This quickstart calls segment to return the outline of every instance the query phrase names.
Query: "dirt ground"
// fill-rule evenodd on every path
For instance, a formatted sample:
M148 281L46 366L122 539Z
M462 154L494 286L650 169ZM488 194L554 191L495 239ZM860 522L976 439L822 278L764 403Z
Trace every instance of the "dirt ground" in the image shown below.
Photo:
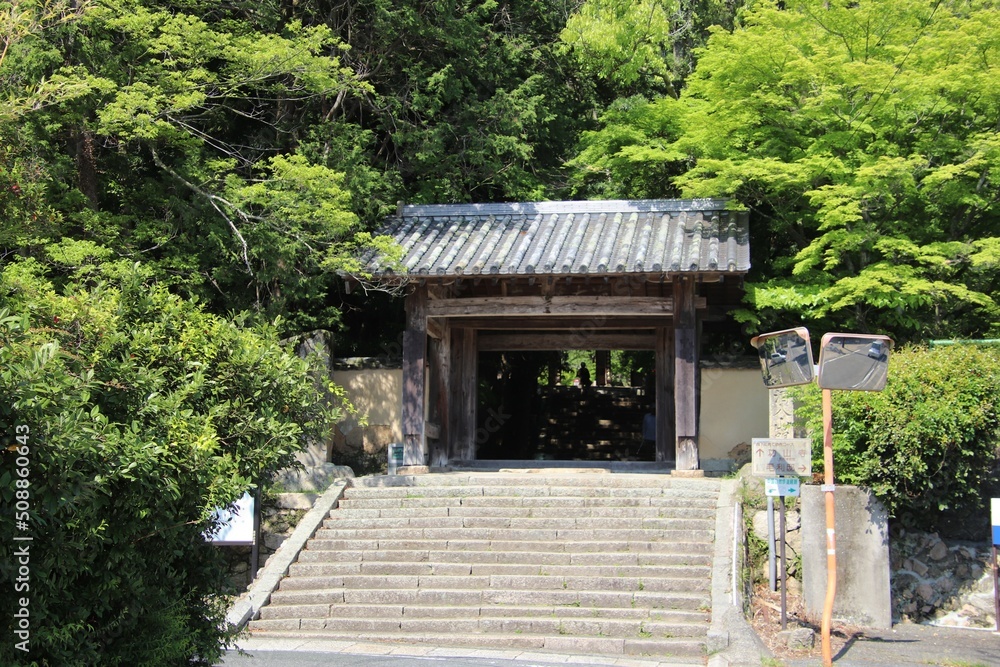
M751 624L755 631L769 649L780 659L822 658L821 639L821 618L809 618L806 613L800 596L789 593L787 597L786 614L787 629L806 628L812 629L815 634L815 641L812 650L793 650L780 640L778 635L781 631L781 599L780 592L771 592L766 583L755 588L751 607L752 611ZM861 629L834 623L831 629L831 642L832 654L836 655L854 636L862 634Z

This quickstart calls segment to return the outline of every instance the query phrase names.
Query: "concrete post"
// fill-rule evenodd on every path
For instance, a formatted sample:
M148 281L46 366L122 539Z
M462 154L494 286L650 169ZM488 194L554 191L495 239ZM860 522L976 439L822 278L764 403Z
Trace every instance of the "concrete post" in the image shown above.
M892 628L891 609L888 516L884 507L869 491L852 486L838 485L835 492L835 508L837 527L837 592L834 609L834 618L839 621L872 628ZM824 495L818 485L804 485L801 494L803 594L806 611L817 618L822 614L826 590L826 548Z

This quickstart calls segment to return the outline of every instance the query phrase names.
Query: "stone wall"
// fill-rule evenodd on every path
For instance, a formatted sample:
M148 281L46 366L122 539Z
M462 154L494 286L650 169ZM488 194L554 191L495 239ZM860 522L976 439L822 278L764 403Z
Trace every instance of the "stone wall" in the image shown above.
M928 622L956 627L995 627L992 572L989 563L991 552L989 544L946 540L935 533L912 532L899 529L895 531L890 543L891 581L894 621Z
M995 628L992 573L990 564L991 550L989 544L943 539L937 533L897 530L892 530L889 545L891 609L892 623L905 622L928 623L954 627ZM796 597L801 591L801 574L798 559L802 551L801 523L799 511L786 511L786 557L788 561L789 594ZM753 514L753 531L760 540L767 541L767 526L766 511L760 510ZM768 575L766 560L757 576L767 581ZM777 531L777 509L774 526Z

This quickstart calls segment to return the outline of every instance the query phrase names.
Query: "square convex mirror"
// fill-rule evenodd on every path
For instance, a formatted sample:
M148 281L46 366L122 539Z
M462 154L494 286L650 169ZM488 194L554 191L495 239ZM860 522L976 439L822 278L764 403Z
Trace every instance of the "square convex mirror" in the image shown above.
M758 335L750 341L758 351L764 384L769 388L777 388L812 383L814 365L808 330L802 327Z
M851 334L840 334L828 333L822 337L820 351L819 374L819 384L822 389L868 391L881 391L885 386L887 380L889 356L894 342L885 335Z

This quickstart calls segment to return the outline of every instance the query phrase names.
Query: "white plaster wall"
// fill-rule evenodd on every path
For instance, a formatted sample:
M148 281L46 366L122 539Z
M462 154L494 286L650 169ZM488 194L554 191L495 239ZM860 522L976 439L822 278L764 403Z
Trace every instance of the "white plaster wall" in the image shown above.
M703 368L701 372L702 393L699 446L701 467L708 471L728 471L730 467L729 452L740 443L750 443L753 437L768 437L768 392L762 382L759 369ZM366 414L369 426L384 425L391 427L393 442L402 442L401 415L402 369L334 370L333 381L344 388L351 400L361 413ZM357 420L348 416L341 425L341 431L346 435L357 426Z
M702 368L701 373L701 398L699 440L700 467L708 471L729 470L729 452L740 443L750 444L753 437L768 437L769 427L769 402L768 391L762 382L760 369L718 368Z
M334 371L332 379L334 383L344 388L349 398L360 413L367 416L368 426L384 425L392 428L392 438L394 442L402 442L401 413L402 369L365 369L363 370L346 370ZM341 431L346 435L357 426L357 419L347 416L341 424Z

